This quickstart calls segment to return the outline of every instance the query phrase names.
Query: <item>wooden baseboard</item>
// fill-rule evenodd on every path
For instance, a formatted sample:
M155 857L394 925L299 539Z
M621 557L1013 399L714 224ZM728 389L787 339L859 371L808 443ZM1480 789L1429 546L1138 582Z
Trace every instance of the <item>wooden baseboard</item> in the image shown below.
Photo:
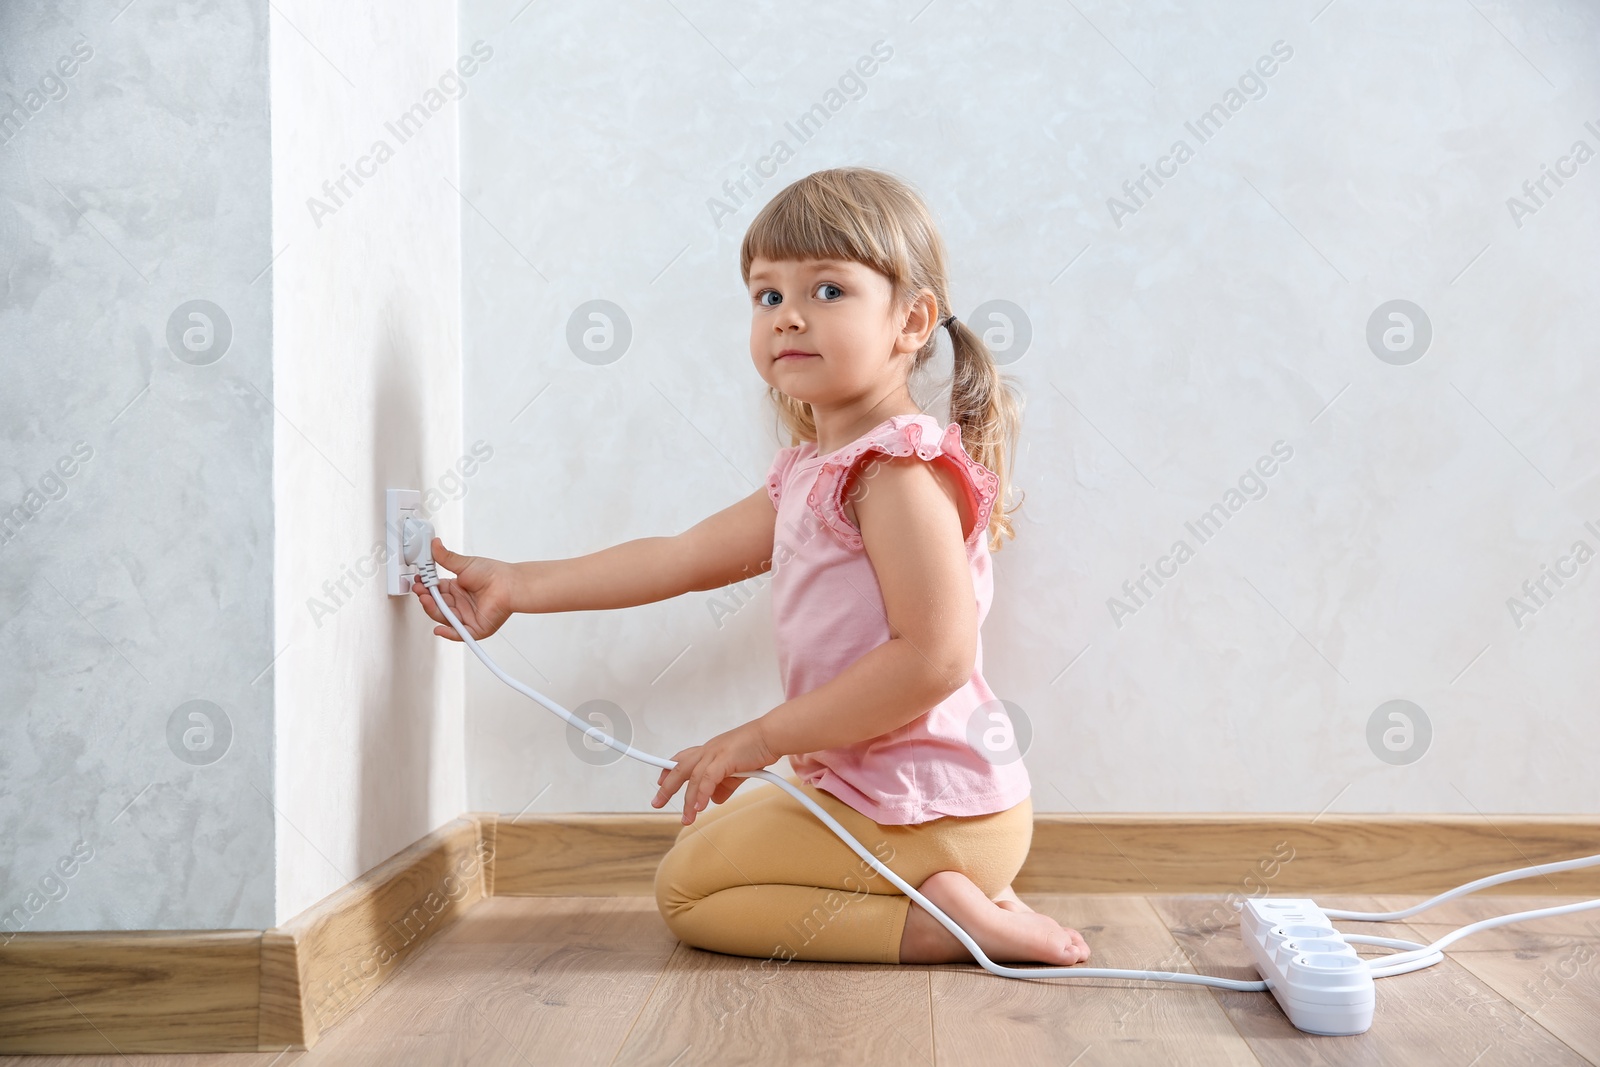
M1375 815L1045 815L1037 816L1030 857L1014 883L1018 892L1283 895L1350 893L1435 894L1491 874L1600 852L1600 816L1581 816ZM1488 888L1487 893L1600 895L1600 866Z
M257 1052L261 930L216 931L134 931L18 933L0 951L0 1053L23 1053L242 1052Z
M0 946L0 1053L231 1052L313 1047L323 1033L370 998L419 947L489 895L651 895L656 867L682 827L671 813L505 816L471 812L442 827L286 923L270 930L53 932L16 934ZM1014 884L1019 892L1170 894L1434 893L1498 871L1600 852L1600 816L1321 815L1037 815L1029 857ZM1502 892L1600 896L1600 867L1510 884Z
M282 1051L315 1046L320 1034L365 1002L415 951L487 894L493 835L484 833L479 819L469 815L453 820L281 926L270 930L49 932L16 934L0 948L0 1054Z
M417 949L488 895L486 874L494 858L478 816L467 815L452 821L350 883L282 926L265 932L261 964L260 1048L313 1047L320 1035L371 997Z
M1600 816L1327 815L1111 814L1088 816L1038 813L1030 854L1013 885L1019 893L1272 894L1319 892L1433 894L1492 873L1600 852ZM493 878L496 895L650 895L656 866L683 826L674 813L525 815L498 821ZM1491 892L1600 895L1600 866L1516 883Z

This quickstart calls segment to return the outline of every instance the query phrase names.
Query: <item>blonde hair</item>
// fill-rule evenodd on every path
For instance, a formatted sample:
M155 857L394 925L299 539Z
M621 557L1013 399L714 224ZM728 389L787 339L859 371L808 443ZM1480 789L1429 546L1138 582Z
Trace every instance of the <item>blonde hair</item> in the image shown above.
M924 202L906 182L886 172L861 167L844 167L813 172L786 187L761 209L745 234L741 250L741 272L747 287L754 258L780 261L835 259L860 263L888 277L901 304L908 304L925 287L935 295L938 321L951 315L945 245ZM963 447L971 458L998 475L997 496L988 524L990 551L998 551L1003 537L1017 536L1004 504L1010 492L1010 462L1020 426L1021 405L1010 378L1002 373L981 337L957 318L949 330L954 351L949 400L950 419L959 426ZM768 385L767 394L794 443L818 440L812 407ZM912 360L911 376L932 358L940 330L936 328Z

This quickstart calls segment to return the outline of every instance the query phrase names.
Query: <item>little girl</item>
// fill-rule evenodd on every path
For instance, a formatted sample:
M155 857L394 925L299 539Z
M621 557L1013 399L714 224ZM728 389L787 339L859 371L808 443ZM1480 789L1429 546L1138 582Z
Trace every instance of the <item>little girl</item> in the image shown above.
M752 305L751 356L793 444L778 451L762 488L676 537L640 539L574 559L513 564L451 553L435 538L434 559L457 574L439 588L475 639L487 637L514 611L543 612L629 606L726 585L770 570L778 660L787 700L763 716L677 753L650 804L661 808L684 786L683 829L656 871L657 906L676 937L702 949L761 958L917 964L972 961L963 945L780 788L734 776L789 757L795 783L882 861L952 918L996 961L1074 965L1090 955L1080 934L1027 907L1010 888L1032 841L1030 782L1020 758L995 757L985 739L1010 723L983 677L979 629L992 599L991 551L1013 530L1002 506L1018 408L983 341L950 313L944 246L923 201L907 184L881 171L852 167L815 172L783 189L753 220L741 248L741 269ZM923 411L910 395L909 376L931 358L942 326L954 347L948 427ZM413 587L441 637L460 640L419 581Z

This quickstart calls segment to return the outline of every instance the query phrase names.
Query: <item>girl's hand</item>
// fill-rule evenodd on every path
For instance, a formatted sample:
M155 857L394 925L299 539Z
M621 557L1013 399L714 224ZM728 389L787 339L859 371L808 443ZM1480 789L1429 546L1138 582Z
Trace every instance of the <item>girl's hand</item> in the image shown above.
M452 611L475 640L481 640L496 632L512 613L513 573L510 564L490 558L459 555L445 548L440 537L432 539L432 553L435 563L456 573L455 579L441 578L437 587ZM441 624L433 629L436 635L459 642L461 638L442 613L432 594L419 578L414 578L412 587L429 617Z
M688 783L684 799L683 824L689 825L708 802L724 803L746 779L732 776L740 772L764 769L777 759L768 745L759 719L718 735L702 745L682 750L674 756L675 767L661 772L658 781L659 789L651 803L652 807L661 807L676 793L680 785Z

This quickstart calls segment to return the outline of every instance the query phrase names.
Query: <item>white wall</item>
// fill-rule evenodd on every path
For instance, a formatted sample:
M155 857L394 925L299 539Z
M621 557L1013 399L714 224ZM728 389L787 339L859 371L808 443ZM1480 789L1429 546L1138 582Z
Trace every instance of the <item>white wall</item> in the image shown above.
M363 579L381 561L384 532L383 490L390 485L435 491L433 519L445 538L460 534L461 520L461 400L456 64L469 45L457 43L455 6L445 0L367 9L285 0L274 5L271 26L275 383L276 706L277 916L281 922L464 811L461 652L436 639L415 598L386 598L381 571ZM414 104L423 107L409 128L399 120ZM332 188L349 168L362 179Z
M779 441L749 360L737 244L760 204L805 172L846 163L882 166L912 179L927 196L952 251L956 311L985 328L991 299L1020 306L1032 344L1004 352L1028 399L1017 481L1027 495L1017 538L996 555L997 594L984 633L987 680L1034 725L1028 761L1038 811L1594 811L1596 588L1589 564L1518 627L1506 601L1580 539L1600 550L1596 472L1594 248L1600 232L1600 160L1586 163L1534 213L1514 220L1506 200L1582 141L1600 151L1596 12L1584 3L1225 3L1130 10L1121 5L859 4L825 18L796 5L526 7L465 0L461 36L492 41L494 65L463 105L463 191L478 210L464 212L465 434L497 448L468 503L468 551L512 559L568 557L641 535L673 533L756 489ZM504 664L569 708L604 699L624 709L640 746L667 756L778 703L767 591L718 628L703 593L627 611L513 619L490 644ZM631 764L595 769L568 749L565 726L473 665L467 671L469 806L500 811L647 810L656 772ZM1432 322L1431 346L1409 366L1382 361L1367 344L1368 319L1393 299L1414 301ZM573 312L597 298L622 307L633 335L622 358L602 366L579 360L566 338ZM1293 456L1205 544L1184 529L1280 441ZM787 128L881 40L894 54L804 144ZM1373 714L1396 698L1419 705L1433 731L1389 762ZM1119 619L1107 603L1184 538L1194 553L1172 579ZM1204 142L1185 127L1218 102L1280 41L1278 58ZM1182 138L1194 155L1135 202L1120 189ZM744 202L724 196L782 138L795 154ZM719 196L736 210L718 227L707 202Z

